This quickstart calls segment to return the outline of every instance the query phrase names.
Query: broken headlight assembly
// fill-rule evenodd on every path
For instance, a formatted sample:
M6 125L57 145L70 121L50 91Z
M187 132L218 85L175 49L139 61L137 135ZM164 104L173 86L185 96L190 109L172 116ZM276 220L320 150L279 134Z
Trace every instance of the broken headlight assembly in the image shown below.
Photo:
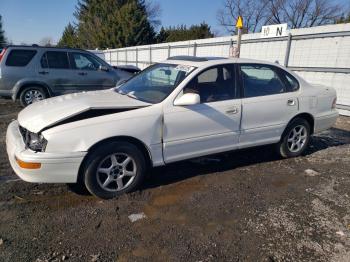
M47 140L44 138L42 134L38 134L30 132L24 128L20 127L21 135L22 133L23 140L26 146L27 147L32 150L36 152L44 152L46 148L47 144Z

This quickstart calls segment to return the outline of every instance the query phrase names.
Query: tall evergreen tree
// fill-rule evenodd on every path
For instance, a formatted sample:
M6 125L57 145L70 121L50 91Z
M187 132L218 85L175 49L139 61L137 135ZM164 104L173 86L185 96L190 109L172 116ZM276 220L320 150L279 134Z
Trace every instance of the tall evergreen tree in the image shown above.
M157 36L157 43L163 43L167 42L167 37L168 39L170 32L168 31L170 30L163 27L162 26Z
M7 41L6 40L4 31L2 27L2 17L0 14L0 47L4 47L5 46Z
M77 21L76 28L76 33L78 45L82 48L92 49L95 48L102 48L100 49L122 47L132 45L148 44L154 41L155 34L154 29L149 20L144 0L79 0L74 15Z
M120 27L120 31L118 35L121 46L132 46L146 44L150 44L154 43L156 34L148 19L147 11L144 0L129 0L126 4L122 6L119 13L118 20Z
M68 47L74 48L78 47L76 32L75 28L74 27L70 22L65 28L62 36L57 45L63 47L63 46Z
M162 27L157 37L158 44L159 43L169 42L182 41L200 39L202 39L214 37L214 35L211 31L211 29L209 25L203 22L204 23L202 23L198 25L193 25L189 28L188 29L185 25L181 25L176 27L172 27L164 28Z

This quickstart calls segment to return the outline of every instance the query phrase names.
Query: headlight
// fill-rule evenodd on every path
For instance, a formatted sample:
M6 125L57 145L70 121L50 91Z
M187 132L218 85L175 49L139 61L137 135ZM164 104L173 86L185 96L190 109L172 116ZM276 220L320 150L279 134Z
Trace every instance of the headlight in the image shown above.
M33 133L22 127L20 125L19 130L23 138L23 140L27 148L29 148L34 151L39 152L44 152L46 148L47 144L47 140L40 134Z
M30 133L29 131L28 136L27 145L31 150L36 151L42 152L45 151L46 145L47 145L47 141L41 134L39 135L35 133Z

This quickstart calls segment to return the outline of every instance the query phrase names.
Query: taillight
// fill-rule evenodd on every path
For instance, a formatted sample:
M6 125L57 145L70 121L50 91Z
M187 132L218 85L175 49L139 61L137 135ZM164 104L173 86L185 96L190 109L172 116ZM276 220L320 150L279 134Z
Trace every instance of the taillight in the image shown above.
M335 97L332 103L332 109L335 109L336 107L337 98Z
M6 50L6 48L3 48L0 54L0 63L2 59L5 54Z

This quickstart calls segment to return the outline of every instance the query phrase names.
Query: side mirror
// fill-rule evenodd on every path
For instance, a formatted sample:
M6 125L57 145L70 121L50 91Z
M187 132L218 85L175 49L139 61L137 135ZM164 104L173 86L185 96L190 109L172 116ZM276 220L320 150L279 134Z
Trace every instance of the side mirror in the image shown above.
M100 71L105 71L105 72L109 71L109 68L106 66L100 65L99 68Z
M195 105L200 103L200 96L198 94L192 93L185 93L187 94L183 94L180 98L179 96L174 102L174 105L177 106L184 106Z

